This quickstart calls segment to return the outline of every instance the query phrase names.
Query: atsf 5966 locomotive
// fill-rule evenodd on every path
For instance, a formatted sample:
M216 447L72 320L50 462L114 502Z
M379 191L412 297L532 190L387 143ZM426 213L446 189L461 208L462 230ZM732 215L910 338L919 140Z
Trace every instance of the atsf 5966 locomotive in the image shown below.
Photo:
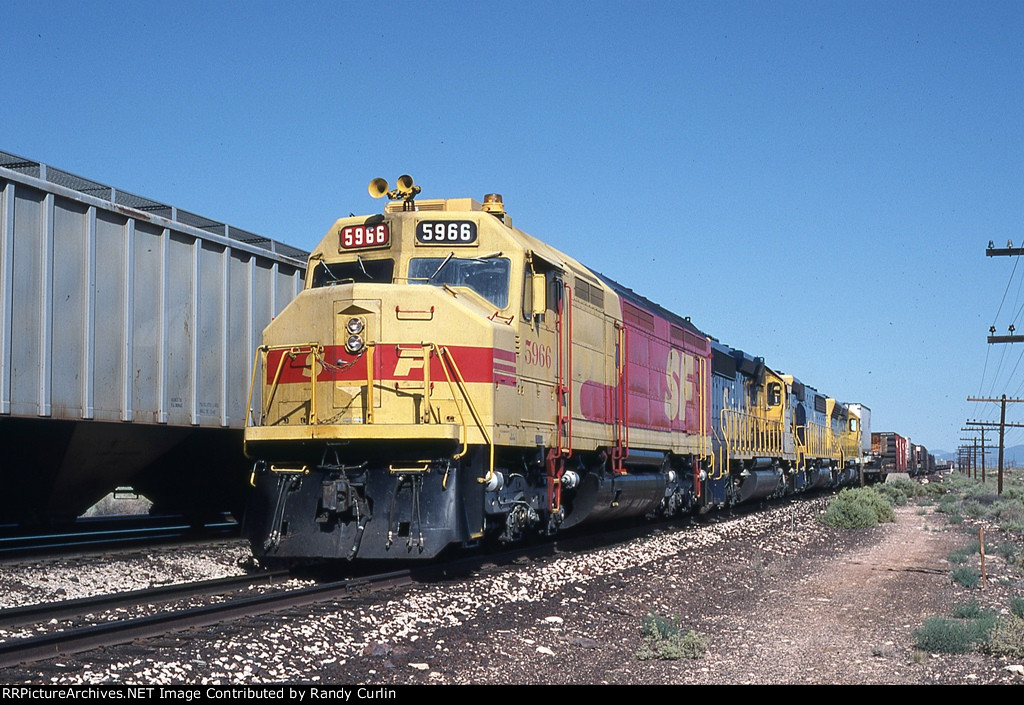
M255 361L245 451L256 460L246 530L258 558L429 558L451 545L469 545L488 537L510 542L529 531L551 533L582 523L651 514L669 515L852 481L869 437L867 407L842 404L765 365L763 360L719 344L692 324L512 226L499 195L486 195L483 205L471 199L415 200L420 188L404 175L393 190L380 178L369 185L372 195L390 197L384 214L338 219L309 259L305 290L267 327Z

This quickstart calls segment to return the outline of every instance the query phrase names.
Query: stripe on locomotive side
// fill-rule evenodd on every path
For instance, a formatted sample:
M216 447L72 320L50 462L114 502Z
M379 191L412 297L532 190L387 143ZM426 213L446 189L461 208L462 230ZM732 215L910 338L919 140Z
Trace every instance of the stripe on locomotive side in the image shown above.
M515 360L515 354L506 350L469 346L446 346L466 383L492 383L509 386L516 386L516 370L514 365L507 365L497 360ZM423 349L419 346L401 346L394 344L378 344L374 351L374 380L380 382L423 380L424 359L418 353ZM341 345L324 346L323 358L326 365L320 364L317 375L318 381L358 382L367 380L366 351L354 357ZM278 384L308 384L311 377L311 354L308 349L293 356L284 350L270 350L265 367L265 382L272 385L283 355L284 359L278 379ZM430 355L430 379L437 382L447 379L448 373L437 355Z

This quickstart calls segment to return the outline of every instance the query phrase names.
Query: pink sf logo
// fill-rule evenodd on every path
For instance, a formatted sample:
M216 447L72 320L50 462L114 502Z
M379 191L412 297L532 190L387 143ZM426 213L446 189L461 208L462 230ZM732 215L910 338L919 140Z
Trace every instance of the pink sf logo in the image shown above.
M693 379L694 365L694 358L675 349L670 349L666 366L666 389L664 399L664 407L666 416L670 422L676 420L685 420L687 404L692 401L694 392L692 383L688 382Z

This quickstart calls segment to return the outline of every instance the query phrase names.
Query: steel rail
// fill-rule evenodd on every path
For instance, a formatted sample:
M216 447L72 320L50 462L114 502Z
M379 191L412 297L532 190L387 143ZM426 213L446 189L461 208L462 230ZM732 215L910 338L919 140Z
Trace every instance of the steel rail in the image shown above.
M147 616L71 629L39 636L12 640L0 645L0 668L10 667L86 651L101 647L125 643L138 639L155 637L192 628L207 626L244 617L313 604L364 586L368 580L347 579L314 586L264 595L235 599L228 602L160 613ZM409 571L399 571L375 577L374 586L403 584L412 580Z
M239 530L238 522L228 520L207 522L200 527L180 518L160 518L155 521L136 521L129 519L98 521L91 525L83 523L69 530L46 533L0 533L0 558L31 556L82 548L113 546L165 541L190 536L216 536L237 534Z
M326 601L358 591L399 586L479 570L487 565L515 562L523 558L553 555L563 550L578 551L623 541L649 532L653 525L647 524L605 532L601 535L583 534L533 546L517 548L495 554L474 555L441 564L422 566L370 576L349 578L313 586L253 597L234 599L227 602L65 630L38 636L16 639L0 644L0 669L129 642L138 639L151 638L185 630Z
M571 532L554 541L490 554L479 554L444 563L416 567L372 576L354 577L313 586L253 597L234 599L224 603L174 611L10 641L0 645L0 668L10 667L157 636L327 601L362 590L386 588L443 579L458 574L470 574L496 565L514 564L525 558L550 557L562 552L577 553L621 544L675 524L677 530L685 531L684 523L721 523L742 514L758 512L759 504L737 506L727 514L718 513L701 516L688 515L683 523L675 519L652 523L624 521L599 533ZM815 501L829 493L804 493L786 498L776 504Z
M277 570L263 573L242 575L194 582L172 584L157 587L105 594L56 602L45 602L0 610L0 626L10 627L36 623L41 619L63 619L74 618L118 608L158 603L200 595L222 594L256 584L268 583L282 577L287 578L290 574L288 570Z

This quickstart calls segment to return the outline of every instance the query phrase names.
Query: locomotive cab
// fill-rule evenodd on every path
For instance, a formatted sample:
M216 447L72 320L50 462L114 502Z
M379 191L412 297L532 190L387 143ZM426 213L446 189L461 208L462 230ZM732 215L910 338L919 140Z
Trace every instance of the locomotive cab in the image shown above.
M483 536L483 487L494 480L494 445L506 442L518 422L515 361L516 329L511 325L520 304L512 276L522 277L525 258L509 240L506 225L469 199L424 204L424 209L339 219L310 257L305 290L266 328L255 365L245 452L257 460L253 481L256 487L245 525L257 555L299 557L390 557L400 552L412 557L430 557L451 543L468 543Z

